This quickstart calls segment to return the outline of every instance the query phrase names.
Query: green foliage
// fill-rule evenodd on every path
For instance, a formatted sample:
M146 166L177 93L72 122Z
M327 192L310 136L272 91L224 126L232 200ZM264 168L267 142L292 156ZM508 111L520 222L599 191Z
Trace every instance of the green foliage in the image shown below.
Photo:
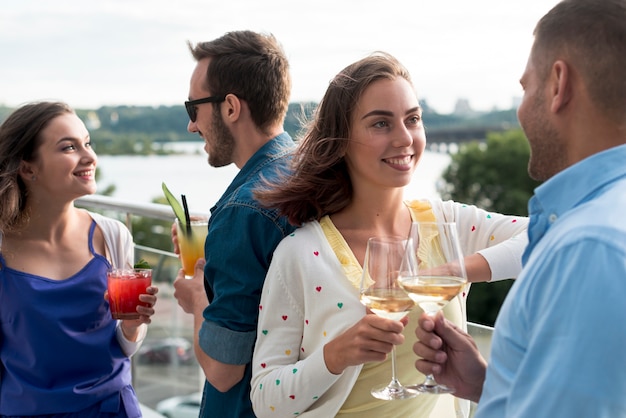
M145 260L142 258L132 266L136 269L151 269L151 265Z
M140 217L132 218L132 228L133 238L136 244L147 246L165 251L173 251L173 244L171 240L171 227L174 221L166 221Z
M453 155L451 165L443 172L444 185L438 189L443 199L450 199L465 203L473 204L484 209L505 214L527 215L527 203L538 183L530 178L527 173L527 166L530 153L528 144L522 131L517 129L496 133L489 133L487 138L486 143L474 142L467 143L461 146L459 152Z
M171 230L174 220L174 216L172 216L172 221L167 221L141 217L136 217L132 219L132 224L133 236L135 243L165 251L173 251L173 244L171 240ZM169 204L163 195L152 200L152 203Z
M157 107L141 106L121 106L113 107L107 106L94 110L76 109L77 114L85 123L90 132L91 138L96 147L97 153L101 155L134 155L167 154L160 145L167 142L188 141L196 141L200 140L198 135L187 131L188 117L183 105L178 106L161 106Z
M499 133L489 133L485 143L473 142L461 146L459 152L452 156L452 162L442 175L445 183L439 190L442 198L475 205L487 210L506 214L527 215L527 204L535 189L540 184L528 177L527 168L530 151L528 143L520 128ZM473 284L468 298L467 313L469 321L493 326L501 305L514 281L508 280L499 282Z
M174 152L162 148L163 144L181 141L202 141L198 134L187 132L188 117L183 105L167 106L104 106L97 109L76 109L77 115L85 122L98 155L135 155L168 154ZM433 134L439 130L461 129L469 127L497 127L498 129L518 126L514 109L482 113L478 112L464 116L452 114L438 114L424 99L421 103L428 133ZM300 138L305 122L310 120L318 103L314 102L290 102L284 125L285 130L295 139ZM0 105L0 123L15 109Z
M504 300L514 282L513 280L504 280L491 283L472 283L467 302L467 313L468 321L475 323L493 327L497 316Z
M97 194L107 196L112 196L116 189L116 185L110 185L102 189L99 186ZM102 169L98 168L96 171L95 176L96 181L98 182L102 175Z

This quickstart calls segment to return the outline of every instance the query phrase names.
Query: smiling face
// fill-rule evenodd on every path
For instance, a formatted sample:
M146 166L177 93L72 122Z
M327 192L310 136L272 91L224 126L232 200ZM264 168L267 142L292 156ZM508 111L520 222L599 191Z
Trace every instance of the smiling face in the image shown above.
M528 167L529 177L541 181L546 180L567 167L567 146L556 128L550 120L550 111L548 107L549 90L547 86L547 69L539 67L546 64L539 59L537 52L533 49L528 59L527 65L520 81L524 91L523 97L517 112L518 118L529 143L531 151Z
M205 142L204 148L208 155L208 161L211 166L216 167L220 167L225 166L233 162L236 140L224 122L219 109L220 104L206 103L196 105L197 118L195 122L190 121L188 125L188 132L197 133L202 137ZM191 78L189 96L189 100L194 100L206 97L211 96L211 92L207 91L206 86L206 76L210 60L207 58L198 61Z
M411 84L403 78L399 77L392 80L386 79L375 81L362 94L352 115L350 139L345 158L352 183L355 189L372 190L376 188L400 188L408 185L424 150L426 139L418 99Z
M52 119L40 133L40 143L34 154L33 160L29 162L23 161L20 172L24 181L29 187L29 195L40 201L45 200L49 201L61 198L72 200L82 196L95 193L96 189L95 173L97 161L97 157L91 146L89 133L80 118L72 113L65 113Z

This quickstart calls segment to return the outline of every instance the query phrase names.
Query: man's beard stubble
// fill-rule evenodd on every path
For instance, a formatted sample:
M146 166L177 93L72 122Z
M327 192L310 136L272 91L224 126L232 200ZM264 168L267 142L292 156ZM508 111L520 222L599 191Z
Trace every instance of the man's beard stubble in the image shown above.
M233 162L233 155L235 148L235 139L229 129L223 121L219 107L215 107L212 118L212 125L208 135L211 141L212 146L208 156L209 165L216 167L221 167L229 165Z

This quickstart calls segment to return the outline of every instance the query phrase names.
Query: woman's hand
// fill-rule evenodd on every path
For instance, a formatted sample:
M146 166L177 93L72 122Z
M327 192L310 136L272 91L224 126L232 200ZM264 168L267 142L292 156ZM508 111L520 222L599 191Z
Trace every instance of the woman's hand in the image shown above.
M409 318L405 316L401 321L397 321L380 317L369 312L350 328L324 346L324 357L328 370L334 374L341 374L347 367L375 361L383 361L392 350L394 345L401 345L404 341L403 330Z
M138 319L127 319L121 321L121 327L125 337L130 341L136 341L138 334L138 330L141 325L151 323L151 316L154 315L155 311L154 307L157 301L158 286L150 286L146 288L146 293L139 296L139 300L149 306L137 305L137 311L140 315Z

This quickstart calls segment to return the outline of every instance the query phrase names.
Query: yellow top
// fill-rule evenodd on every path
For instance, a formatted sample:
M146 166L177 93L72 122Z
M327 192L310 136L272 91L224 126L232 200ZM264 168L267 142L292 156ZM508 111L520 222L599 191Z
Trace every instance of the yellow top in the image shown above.
M389 401L380 400L373 397L369 392L373 387L386 385L391 379L391 359L381 362L364 364L355 385L336 416L343 417L373 418L388 417L428 417L436 407L436 417L456 417L454 398L450 395L419 395L413 399ZM405 343L396 347L397 377L402 384L415 384L423 381L426 377L413 367L417 358L411 349L416 340L414 329L422 312L421 308L414 308L409 314L409 323L404 331ZM328 216L320 219L320 224L328 241L342 266L346 277L358 290L360 286L362 268L341 234L336 228ZM413 221L430 222L436 221L433 211L428 201L412 201L407 203ZM444 313L447 318L460 325L464 324L464 310L456 298L444 308Z

